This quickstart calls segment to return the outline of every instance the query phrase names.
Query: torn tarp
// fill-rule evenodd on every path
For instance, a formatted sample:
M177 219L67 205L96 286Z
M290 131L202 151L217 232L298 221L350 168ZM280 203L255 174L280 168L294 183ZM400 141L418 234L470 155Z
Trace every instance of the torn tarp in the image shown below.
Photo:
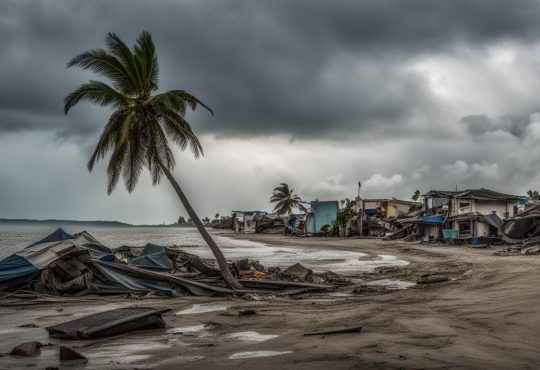
M57 230L39 241L0 261L0 291L30 284L40 277L42 270L48 269L47 274L40 284L48 290L54 290L56 285L73 279L86 272L88 268L83 264L93 258L112 258L111 250L103 245L85 231L74 235L69 235L61 229Z
M139 257L134 258L128 261L128 264L141 267L159 270L164 270L168 271L173 270L173 265L171 261L166 252L166 247L156 245L148 243L144 248L141 253Z
M131 291L150 292L160 291L168 292L172 295L178 294L185 295L185 290L196 296L210 296L218 294L251 293L258 293L261 291L242 289L244 290L233 290L224 286L217 285L215 280L213 285L200 281L184 278L170 274L161 272L146 270L133 266L124 265L94 260L93 264L108 280Z
M131 266L102 261L94 260L92 265L97 269L97 271L105 277L104 283L97 282L93 287L100 293L138 292L150 293L157 293L163 295L176 297L185 296L188 292L181 287L165 277L156 276L148 273L144 270Z
M30 245L30 247L39 244L54 242L57 242L73 238L73 236L64 231L62 228L59 228L51 234L44 238Z

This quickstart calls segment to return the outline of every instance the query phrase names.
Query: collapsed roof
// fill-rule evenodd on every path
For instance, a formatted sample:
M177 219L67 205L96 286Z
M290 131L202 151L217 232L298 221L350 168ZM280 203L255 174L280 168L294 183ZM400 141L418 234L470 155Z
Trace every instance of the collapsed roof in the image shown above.
M536 239L540 239L540 205L536 205L502 222L501 231L504 239L509 242L522 241L535 241Z
M455 198L453 199L463 198L481 200L490 200L513 201L517 201L522 197L513 195L506 194L483 188L479 189L474 189L459 191L444 191L432 190L425 194L424 196L428 198Z

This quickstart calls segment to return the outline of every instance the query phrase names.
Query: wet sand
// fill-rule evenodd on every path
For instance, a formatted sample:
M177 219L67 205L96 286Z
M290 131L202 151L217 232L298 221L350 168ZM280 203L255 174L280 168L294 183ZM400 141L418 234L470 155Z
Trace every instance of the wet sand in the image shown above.
M407 266L391 268L365 276L367 280L385 279L411 281L426 273L445 274L451 281L381 294L377 293L352 294L352 287L341 288L337 293L313 294L297 300L278 298L262 301L248 301L238 298L125 299L85 298L62 299L62 303L48 303L20 306L13 299L0 300L0 352L5 353L24 340L38 340L54 344L42 349L41 356L33 358L0 357L0 368L9 368L58 366L56 340L48 339L44 327L101 310L126 306L168 307L172 310L164 315L169 329L135 333L97 341L77 341L68 343L90 358L86 368L117 369L141 368L226 369L270 369L293 368L297 369L444 368L498 368L505 369L538 368L540 364L540 284L540 256L499 257L492 255L496 248L484 249L366 239L292 238L270 235L238 235L233 237L280 245L299 245L395 256L411 263ZM321 336L303 336L305 332L323 327L348 326L362 326L362 332ZM258 314L252 316L237 316L238 309L254 308ZM16 328L22 324L37 324L37 328Z

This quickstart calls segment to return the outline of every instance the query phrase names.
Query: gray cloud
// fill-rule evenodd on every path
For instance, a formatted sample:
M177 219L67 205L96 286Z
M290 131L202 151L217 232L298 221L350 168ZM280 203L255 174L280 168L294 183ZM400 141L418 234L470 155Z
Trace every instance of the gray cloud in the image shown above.
M215 118L201 110L187 116L206 148L206 157L198 161L177 151L178 163L175 173L203 217L235 208L269 209L268 197L273 187L284 180L307 199L341 199L355 195L357 180L363 180L365 196L408 198L415 189L483 187L520 194L540 184L537 164L540 160L540 103L536 93L540 88L540 30L538 1L414 1L279 1L170 0L129 2L46 0L38 2L20 0L0 2L0 189L0 217L114 218L137 223L172 221L181 211L167 183L153 189L146 174L131 196L120 188L109 198L105 193L105 162L89 175L84 164L110 111L82 103L65 116L61 113L63 96L93 76L89 72L64 68L67 61L81 51L103 46L106 32L114 31L131 44L143 29L151 31L157 46L161 70L161 89L184 88L215 108Z
M479 115L471 115L463 117L460 121L460 123L464 124L469 132L475 135L485 134L490 132L503 131L510 133L515 136L519 137L523 137L529 124L529 117L516 115L512 116L490 117L484 114Z
M0 33L4 36L0 48L3 56L0 71L3 87L0 91L0 129L58 128L67 133L86 133L90 127L78 118L61 119L62 98L91 75L84 72L64 69L66 61L78 52L103 45L103 37L107 31L117 32L127 40L133 40L143 28L151 30L156 41L162 68L161 85L164 89L181 87L191 91L210 104L216 111L215 119L201 113L190 116L199 131L240 135L287 133L299 137L315 137L352 131L395 130L396 122L402 127L404 122L416 119L419 108L427 115L438 110L437 103L430 94L423 75L405 68L407 63L423 55L449 52L462 43L479 47L502 40L528 41L540 36L540 26L537 21L540 5L537 1L520 1L519 6L502 1L492 2L487 6L481 1L377 1L360 2L266 1L159 1L150 5L144 1L132 1L127 9L125 4L105 1L91 3L64 1L6 1L0 5ZM22 123L11 115L27 117L29 113L50 115L46 122Z

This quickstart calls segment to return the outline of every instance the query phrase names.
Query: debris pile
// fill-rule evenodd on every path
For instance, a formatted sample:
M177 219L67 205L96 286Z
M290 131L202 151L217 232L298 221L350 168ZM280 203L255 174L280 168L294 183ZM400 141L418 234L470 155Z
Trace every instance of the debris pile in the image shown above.
M89 294L129 294L174 297L190 295L204 296L219 295L237 295L275 293L285 294L294 293L301 289L306 292L311 291L326 291L334 289L338 285L345 284L347 280L334 273L315 274L298 263L283 271L276 267L266 269L259 262L245 259L229 263L230 270L243 286L242 290L234 290L228 287L224 281L221 273L210 260L204 260L197 256L178 249L151 244L141 247L124 246L114 249L106 247L85 231L71 236L59 228L54 233L24 249L0 261L0 292L30 291L36 294L46 294L64 296L81 296Z
M283 217L276 215L272 215L267 214L255 217L255 233L276 234L283 234L285 230L286 226Z
M510 242L518 242L526 244L540 243L540 205L536 205L502 222L501 229L502 235L505 241Z
M540 245L531 246L525 245L514 245L507 247L495 252L494 251L494 255L503 256L508 256L529 255L535 255L540 254Z

